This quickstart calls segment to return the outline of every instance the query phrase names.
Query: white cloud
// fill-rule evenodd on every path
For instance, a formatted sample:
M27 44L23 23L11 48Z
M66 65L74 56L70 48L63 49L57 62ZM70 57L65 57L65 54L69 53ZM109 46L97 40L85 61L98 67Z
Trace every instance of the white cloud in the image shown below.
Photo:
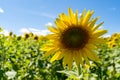
M29 28L29 30L34 32L38 32L40 30L33 28Z
M51 32L47 30L41 30L33 28L23 28L19 31L22 33L28 33L32 32L33 34L42 35L46 35Z
M46 35L51 32L48 30L40 30L39 35Z
M24 28L20 29L20 32L23 33L28 33L32 32L33 34L42 35L46 35L52 32L50 32L50 31L46 29L41 30L34 28L30 27L28 28ZM44 25L46 26L50 26L54 25L50 22L49 22Z
M81 16L82 14L83 13L79 13L78 16Z
M4 13L4 11L1 7L0 9L0 13Z
M25 33L29 33L30 32L27 28L23 28L19 30L21 31L19 32Z
M7 36L9 35L9 31L7 30L2 30L4 31L0 32L0 34L5 34L3 35Z
M106 34L104 35L102 36L104 37L110 37L112 35Z
M49 21L46 25L45 23L45 26L50 26L54 25L50 22Z

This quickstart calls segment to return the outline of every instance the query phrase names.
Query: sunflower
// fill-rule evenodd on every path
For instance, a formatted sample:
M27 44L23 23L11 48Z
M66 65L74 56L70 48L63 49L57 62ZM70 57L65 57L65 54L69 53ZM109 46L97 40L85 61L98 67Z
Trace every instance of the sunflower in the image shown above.
M24 33L24 40L28 39L30 37L28 33Z
M79 19L78 16L78 10L74 13L70 7L68 10L68 13L70 14L67 15L63 13L59 15L59 18L56 18L55 22L56 26L57 27L50 27L49 25L48 29L53 33L51 34L49 34L48 39L49 37L50 41L49 43L44 45L42 49L42 50L46 51L45 55L43 56L46 57L52 54L53 54L53 56L50 61L51 62L62 59L63 61L63 66L69 65L68 66L70 69L72 66L72 62L75 61L77 65L82 64L84 60L86 64L89 64L89 60L91 60L98 61L99 59L95 53L97 48L97 44L100 44L105 42L103 38L101 36L106 33L107 33L107 30L105 30L101 29L97 30L104 22L99 23L101 24L95 25L95 24L99 17L90 19L92 18L90 17L93 15L94 11L90 11L89 9L86 13L86 10L83 11Z
M34 40L38 41L39 37L36 35L34 35L33 38Z
M13 34L13 32L11 32L10 31L9 36L12 36Z
M116 42L113 40L107 43L109 48L111 48L111 49L116 46Z

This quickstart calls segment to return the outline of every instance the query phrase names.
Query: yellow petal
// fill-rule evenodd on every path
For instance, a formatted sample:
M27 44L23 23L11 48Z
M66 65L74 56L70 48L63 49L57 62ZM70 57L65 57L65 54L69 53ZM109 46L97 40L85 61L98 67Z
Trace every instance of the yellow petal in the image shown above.
M95 53L95 52L88 48L83 49L85 50L87 55L89 59L96 61L97 61L101 60L99 58Z
M86 9L85 8L80 16L79 24L81 25L83 21L85 13L86 13Z
M67 59L68 59L67 55L70 56L68 54L64 52L63 54L65 54L63 60L63 67L65 67L67 63Z
M64 22L63 22L59 19L57 18L55 22L56 25L60 31L62 31L69 25L64 24Z
M72 53L63 53L65 54L63 60L63 66L65 67L67 63L70 70L72 67L72 62L73 60Z
M54 34L48 34L46 37L49 39L58 39L60 37L58 35Z
M90 65L88 58L88 56L86 54L85 50L81 50L83 51L81 52L82 56L86 62L86 64Z
M74 18L75 20L74 15L74 14L71 8L68 9L68 10L70 18L70 21L73 22L74 22Z
M63 56L61 52L59 51L58 53L57 51L51 59L50 62L54 62L53 61L61 59Z
M53 48L51 49L44 54L43 58L44 58L50 55L55 53L58 49L59 48Z
M61 20L63 20L67 21L69 19L67 15L63 13L62 12L59 16Z
M82 57L80 52L75 52L77 53L73 53L76 64L78 65L82 64Z
M58 33L58 32L57 28L48 26L47 28L52 32L54 33Z
M94 31L100 27L100 26L104 24L104 22L101 22L101 23L94 27L93 30Z
M108 30L98 30L92 34L96 37L99 37L108 32L106 31Z
M96 44L95 46L93 43L89 42L89 44L88 44L84 47L88 47L93 50L97 50Z
M75 20L76 18L75 23L77 26L78 24L78 10L76 10L75 18L76 16Z
M89 20L90 20L91 16L93 15L94 11L89 12L91 11L89 9L85 17L84 18L82 25L87 25Z
M71 71L72 68L73 58L71 54L68 62L68 66Z
M46 51L47 51L54 48L53 44L46 44L42 46L41 50Z
M103 44L107 41L102 38L95 38L90 41L90 42L95 45L98 44Z
M93 28L95 24L99 18L98 16L97 18L93 19L92 22L91 21L89 27L92 28Z
M61 21L62 20L63 22L65 23L63 24L70 25L70 18L65 14L63 13L59 15Z
M56 52L59 53L59 57L56 59L58 60L62 59L64 56L64 54L63 53L59 51L60 52Z

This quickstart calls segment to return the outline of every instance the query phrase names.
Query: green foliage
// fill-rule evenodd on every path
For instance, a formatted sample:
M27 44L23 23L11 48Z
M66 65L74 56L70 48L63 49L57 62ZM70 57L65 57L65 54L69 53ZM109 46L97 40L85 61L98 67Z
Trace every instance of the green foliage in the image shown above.
M63 70L63 68L61 62L62 61L57 61L51 64L47 59L45 60L42 59L42 57L44 53L45 52L41 51L41 46L47 41L43 40L37 40L32 37L30 37L26 39L23 38L25 37L13 35L6 36L2 34L0 34L0 80L6 80L10 79L11 80L62 80L66 78L65 74L63 74L57 73L57 70Z
M73 66L72 70L68 70L67 67L65 68L62 67L62 60L56 61L55 61L52 63L49 62L49 58L52 58L50 57L49 57L45 59L42 58L45 52L41 51L41 49L42 45L46 43L47 39L40 36L37 36L33 34L26 34L29 36L17 36L13 33L8 36L6 36L2 34L0 34L0 80L81 80L120 80L120 46L118 45L112 48L109 48L107 44L99 45L100 47L97 52L101 60L101 62L95 62L91 61L89 69L84 66L81 66L81 75L78 75L78 73L76 65L73 62ZM1 27L0 30L1 31L2 31Z

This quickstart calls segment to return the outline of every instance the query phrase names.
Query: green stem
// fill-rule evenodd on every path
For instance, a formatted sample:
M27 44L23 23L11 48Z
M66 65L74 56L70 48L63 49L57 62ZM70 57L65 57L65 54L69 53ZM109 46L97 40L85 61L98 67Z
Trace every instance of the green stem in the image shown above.
M77 65L78 69L78 74L80 77L81 72L81 68L80 65Z

